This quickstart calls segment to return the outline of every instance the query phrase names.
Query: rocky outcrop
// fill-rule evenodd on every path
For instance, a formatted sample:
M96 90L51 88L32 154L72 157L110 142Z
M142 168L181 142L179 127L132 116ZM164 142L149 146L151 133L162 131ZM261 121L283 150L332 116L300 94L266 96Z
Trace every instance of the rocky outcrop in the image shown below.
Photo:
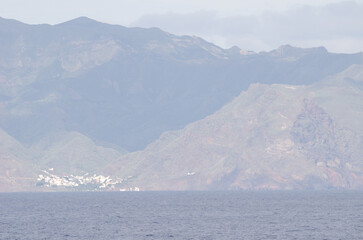
M178 131L165 133L155 142L142 151L128 154L106 168L104 172L120 176L134 175L134 184L145 190L180 190L233 189L326 189L334 188L358 189L363 187L362 148L362 126L357 127L345 121L346 116L333 111L338 105L330 107L332 102L341 101L346 108L346 114L357 116L359 121L363 121L361 101L363 97L362 91L353 84L344 84L336 91L332 93L332 86L347 80L343 76L358 69L363 70L362 66L356 66L341 75L326 82L308 86L270 85L255 84L230 103L217 112ZM353 97L358 104L352 107L346 101L348 96ZM360 76L352 81L356 83L363 80ZM358 119L351 119L352 124Z
M363 63L362 54L335 54L327 52L324 48L303 49L286 45L270 52L253 54L237 49L223 49L198 37L188 36L176 36L156 28L145 29L139 28L129 28L102 23L83 17L65 23L54 25L28 25L12 20L0 19L0 36L7 36L0 39L0 127L23 143L32 144L57 131L75 131L89 137L94 141L107 142L131 151L140 150L158 138L163 132L182 128L190 123L201 119L213 113L229 102L252 83L310 84L332 74L338 73L354 63Z
M106 171L129 181L125 189L139 187L141 183L145 189L283 189L331 187L358 188L361 177L362 135L362 67L356 67L324 82L319 81L352 65L363 63L363 54L332 54L321 48L302 49L286 45L270 52L254 53L237 48L224 49L193 36L176 36L156 28L129 28L102 23L83 17L65 23L54 25L27 25L14 20L0 18L0 126L0 170L1 189L28 189L41 169L55 168L55 176L82 175L86 172L94 174L111 162ZM134 152L122 158L123 149ZM133 181L139 185L131 186Z

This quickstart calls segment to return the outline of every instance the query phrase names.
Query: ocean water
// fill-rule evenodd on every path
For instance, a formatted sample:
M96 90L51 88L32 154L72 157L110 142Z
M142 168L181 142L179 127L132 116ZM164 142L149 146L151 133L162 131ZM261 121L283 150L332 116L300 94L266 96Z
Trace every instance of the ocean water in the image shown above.
M231 239L363 239L363 192L239 192L117 192L99 193L95 192L81 193L12 193L0 194L0 239L79 239L83 240L100 239Z

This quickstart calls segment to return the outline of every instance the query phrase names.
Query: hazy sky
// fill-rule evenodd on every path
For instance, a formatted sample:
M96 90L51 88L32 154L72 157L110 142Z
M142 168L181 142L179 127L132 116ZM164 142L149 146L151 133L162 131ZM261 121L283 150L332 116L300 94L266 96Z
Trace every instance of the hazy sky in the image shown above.
M236 45L243 49L258 51L273 49L283 44L289 44L302 47L324 46L333 52L354 52L363 51L363 0L352 0L346 1L336 0L220 0L85 0L0 0L0 16L4 18L11 18L32 24L45 23L54 24L66 21L81 16L86 16L104 22L127 26L156 27L178 35L187 34L200 36L223 47L229 47Z

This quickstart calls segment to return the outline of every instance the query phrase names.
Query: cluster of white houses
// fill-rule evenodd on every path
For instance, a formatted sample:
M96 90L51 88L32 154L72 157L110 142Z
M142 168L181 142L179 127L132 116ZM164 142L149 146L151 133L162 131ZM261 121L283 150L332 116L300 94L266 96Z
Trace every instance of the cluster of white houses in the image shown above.
M87 173L81 176L73 175L69 175L59 176L53 173L52 173L55 169L51 168L47 170L42 170L42 174L39 174L37 180L37 187L61 187L70 188L78 190L103 190L126 191L140 191L139 187L128 187L128 179L132 178L131 176L123 179L119 178L112 178L109 176L97 175L95 174L91 175Z

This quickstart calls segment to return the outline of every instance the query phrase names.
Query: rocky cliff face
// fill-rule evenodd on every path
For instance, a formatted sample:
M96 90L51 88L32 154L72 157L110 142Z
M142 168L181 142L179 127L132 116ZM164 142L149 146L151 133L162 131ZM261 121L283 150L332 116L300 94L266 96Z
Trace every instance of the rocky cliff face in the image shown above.
M353 64L363 64L363 54L335 54L327 52L323 47L304 49L286 45L270 52L253 53L237 48L223 49L197 37L172 35L157 29L128 28L101 23L87 18L80 18L57 25L27 25L14 20L0 19L0 137L0 185L3 190L29 190L40 170L51 169L57 181L72 175L83 176L88 173L96 174L108 164L121 157L106 170L127 182L125 189L135 189L133 181L147 189L276 189L334 187L355 188L359 186L362 126L361 111L362 72L359 66L324 82L320 81L345 69ZM132 151L143 150L120 157L127 151Z
M362 72L362 66L355 66L345 72L324 82L309 86L271 85L254 84L246 91L214 114L194 123L179 131L165 133L155 142L142 151L129 154L109 166L105 171L119 176L134 176L133 184L141 189L156 190L236 189L325 189L334 188L355 189L363 187L362 136L362 125L354 127L354 122L363 120L362 107L363 94L360 87L363 80L361 73L351 77L350 72ZM359 119L348 119L335 110L344 105L346 113ZM352 100L357 105L349 105ZM331 105L338 101L339 105Z
M131 151L139 150L155 140L165 131L179 129L190 123L203 118L213 113L229 102L252 83L263 83L310 84L332 74L338 73L354 63L363 63L363 54L330 54L323 48L300 49L286 45L270 52L246 55L236 47L232 49L223 49L197 37L185 36L176 36L157 29L128 28L101 23L87 18L79 18L68 22L56 25L28 25L12 20L0 19L0 97L0 127L22 143L32 144L57 131L71 131L78 132L89 137L93 140L111 143Z

